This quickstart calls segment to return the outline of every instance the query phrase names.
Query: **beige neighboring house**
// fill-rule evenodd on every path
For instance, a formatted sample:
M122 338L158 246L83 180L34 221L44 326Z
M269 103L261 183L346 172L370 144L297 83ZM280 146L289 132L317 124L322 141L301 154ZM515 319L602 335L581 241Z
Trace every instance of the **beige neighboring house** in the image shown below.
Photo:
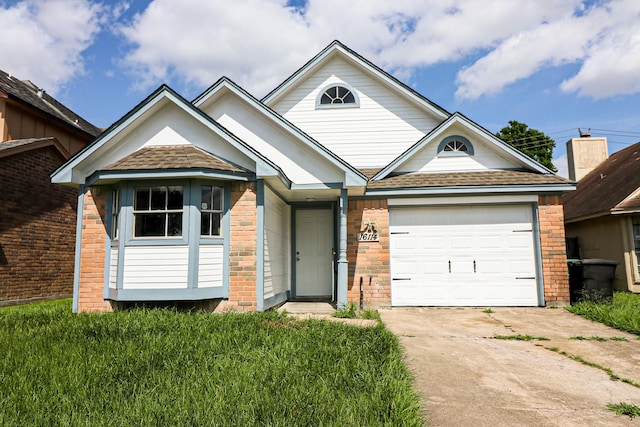
M566 236L568 240L577 239L577 254L581 259L597 258L617 261L616 277L613 285L616 290L640 292L640 141L607 157L606 139L586 136L568 141L567 146L570 178L578 180L577 190L563 195L565 211Z

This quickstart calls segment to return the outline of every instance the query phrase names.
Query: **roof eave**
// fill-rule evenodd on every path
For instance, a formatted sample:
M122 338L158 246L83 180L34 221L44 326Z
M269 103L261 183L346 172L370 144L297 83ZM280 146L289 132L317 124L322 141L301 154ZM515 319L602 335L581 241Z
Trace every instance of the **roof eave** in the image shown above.
M521 194L524 193L547 194L557 194L569 191L575 190L575 185L567 184L549 184L545 185L511 185L489 186L452 186L430 187L408 187L376 189L367 189L365 195L368 196L381 196L434 195L480 194L513 193Z

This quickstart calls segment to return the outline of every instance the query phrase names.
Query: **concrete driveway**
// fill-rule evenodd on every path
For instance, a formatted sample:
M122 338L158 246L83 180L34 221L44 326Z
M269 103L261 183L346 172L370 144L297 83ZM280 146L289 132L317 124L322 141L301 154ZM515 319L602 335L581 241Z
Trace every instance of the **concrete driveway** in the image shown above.
M572 314L561 308L494 308L492 313L486 313L481 309L401 308L380 311L382 319L388 328L400 337L408 363L416 378L416 385L421 395L427 423L432 426L587 426L640 425L640 420L618 415L606 409L607 404L625 402L640 406L640 388L621 381L614 381L603 370L572 360L568 356L580 356L586 361L608 368L620 377L640 383L640 342L637 337ZM496 339L496 335L528 335L550 339L529 341ZM569 339L576 336L605 338L624 337L629 341L598 341Z

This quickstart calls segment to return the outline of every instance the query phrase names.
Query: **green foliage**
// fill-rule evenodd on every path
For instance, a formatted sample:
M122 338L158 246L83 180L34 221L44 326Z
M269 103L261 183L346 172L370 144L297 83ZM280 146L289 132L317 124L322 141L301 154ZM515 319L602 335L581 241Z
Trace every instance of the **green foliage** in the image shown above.
M625 415L631 418L640 417L640 407L634 404L629 404L627 403L621 402L617 404L611 403L607 405L607 409L614 412L619 416Z
M495 134L496 136L535 160L552 171L556 172L557 170L552 162L552 156L555 145L555 141L541 131L529 128L526 124L513 120L509 122L509 126L503 128Z
M495 312L490 308L488 308L481 311L484 313L486 313L490 314Z
M528 335L523 335L517 334L519 335L494 335L495 340L496 339L507 340L528 341L538 340L539 341L549 341L549 338L543 337L539 337Z
M357 318L358 315L357 310L357 306L353 303L349 303L346 307L336 310L332 315L332 317L341 318L351 318L349 319Z
M640 335L640 295L624 292L614 292L612 301L594 301L590 300L582 301L566 308L570 312L583 316L591 320L603 323L621 330Z
M112 313L72 314L70 301L63 301L0 309L0 425L59 425L92 426L169 425L209 426L252 425L264 426L317 425L367 426L372 425L422 425L418 396L412 388L412 377L403 362L398 339L384 327L362 328L335 322L291 319L273 312L244 314L186 313L163 309L137 309Z

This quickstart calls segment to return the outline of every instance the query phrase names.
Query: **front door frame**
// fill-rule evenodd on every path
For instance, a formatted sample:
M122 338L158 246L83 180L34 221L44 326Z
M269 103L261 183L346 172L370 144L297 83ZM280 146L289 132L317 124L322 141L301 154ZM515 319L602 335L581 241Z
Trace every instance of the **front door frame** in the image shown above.
M338 214L336 202L329 202L293 203L291 206L291 236L292 240L291 245L291 299L297 299L297 274L296 267L297 263L296 259L297 251L296 220L297 210L324 209L331 210L332 226L332 245L333 249L332 262L332 294L327 296L334 302L338 299L337 290L338 286L337 273L337 249L338 245L337 214ZM305 297L300 297L300 299L305 299Z

